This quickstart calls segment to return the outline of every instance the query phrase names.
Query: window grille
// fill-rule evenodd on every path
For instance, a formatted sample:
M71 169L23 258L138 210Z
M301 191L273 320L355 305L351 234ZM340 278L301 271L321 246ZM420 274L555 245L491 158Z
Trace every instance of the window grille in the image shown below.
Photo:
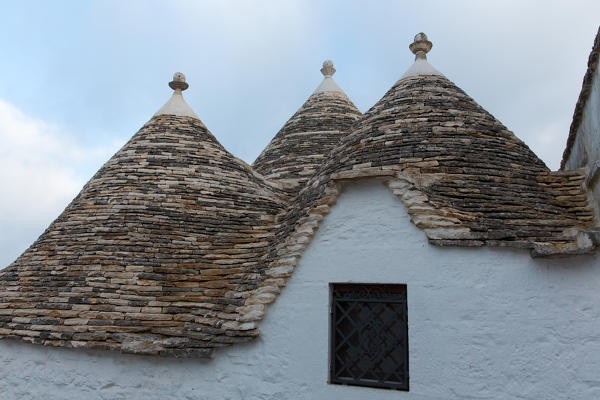
M405 284L374 284L330 283L330 358L329 383L375 387L409 391L407 305Z

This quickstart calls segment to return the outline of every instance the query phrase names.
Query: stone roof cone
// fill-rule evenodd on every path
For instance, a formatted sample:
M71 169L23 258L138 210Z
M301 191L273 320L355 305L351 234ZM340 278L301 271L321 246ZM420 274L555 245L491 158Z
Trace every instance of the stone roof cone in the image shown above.
M302 106L286 123L254 162L252 167L267 178L283 185L293 194L297 193L325 160L328 153L339 141L343 135L361 115L359 111L342 90L335 82L332 77L336 70L330 60L326 60L321 69L324 79Z
M11 337L47 345L187 357L211 357L213 349L247 341L259 335L257 323L264 318L269 303L275 301L319 226L343 190L346 181L377 177L402 201L412 222L423 231L431 244L442 246L502 246L530 249L533 256L552 256L592 252L600 243L600 233L594 230L594 216L585 187L586 173L580 170L552 172L517 137L453 83L430 66L425 58L432 45L424 34L418 34L411 48L417 58L411 69L362 118L347 97L332 84L333 64L323 65L324 82L289 121L254 164L268 179L225 151L184 101L181 92L188 87L182 74L176 74L170 85L176 93L96 174L73 201L29 249L0 274L0 338ZM356 212L369 212L367 207Z
M177 73L170 86L176 91L167 104L149 121L100 169L62 213L27 251L6 269L0 271L0 307L4 312L0 321L0 337L18 337L32 342L58 346L113 349L126 352L186 356L209 356L213 348L255 337L259 330L251 323L241 324L239 311L245 292L254 288L264 266L264 255L270 243L269 227L283 206L279 190L222 147L181 97L181 91L187 88L183 74Z
M463 91L428 63L426 55L433 46L424 33L418 33L409 48L415 55L415 62L400 79L363 117L348 136L342 140L342 146L336 152L341 159L348 159L359 164L369 162L373 165L378 163L401 162L406 159L443 156L436 164L456 167L457 163L473 167L479 166L485 169L478 171L484 173L489 170L504 170L513 173L523 169L532 174L548 170L542 161L518 138Z

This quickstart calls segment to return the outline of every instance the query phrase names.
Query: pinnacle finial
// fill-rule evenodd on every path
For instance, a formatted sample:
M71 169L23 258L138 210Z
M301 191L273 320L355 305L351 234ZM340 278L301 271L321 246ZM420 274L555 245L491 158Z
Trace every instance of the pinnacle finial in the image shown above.
M173 76L173 81L169 82L169 87L170 87L174 90L186 90L189 86L187 82L186 84L186 79L184 74L179 72L175 72Z
M413 43L409 44L409 48L415 55L415 59L426 59L426 54L430 51L432 47L432 43L428 39L425 33L422 32L415 35Z
M326 77L331 77L336 71L334 67L333 68L333 63L331 60L327 60L323 62L323 66L320 71Z

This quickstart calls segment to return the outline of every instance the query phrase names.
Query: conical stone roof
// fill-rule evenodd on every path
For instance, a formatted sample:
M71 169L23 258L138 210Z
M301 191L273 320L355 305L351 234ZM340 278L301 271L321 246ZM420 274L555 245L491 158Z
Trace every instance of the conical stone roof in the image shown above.
M286 123L256 160L253 164L253 168L267 178L283 185L293 194L297 193L325 160L328 153L339 141L343 135L356 121L361 116L360 112L333 80L332 75L336 72L331 61L325 61L321 70L324 76L323 81L303 105Z
M581 180L550 173L546 166L523 142L455 85L442 76L425 75L407 77L398 82L365 116L350 135L337 150L334 161L336 176L349 178L373 170L390 168L397 171L424 194L430 207L439 210L440 217L450 217L440 225L422 215L427 221L422 224L431 240L450 245L452 240L462 240L456 244L494 244L504 241L502 245L532 246L533 242L565 241L565 228L576 226L592 226L593 218ZM578 196L565 197L566 193L579 192ZM452 228L442 226L452 221Z
M174 79L175 96L97 173L65 211L18 260L0 272L0 337L14 337L49 345L120 350L127 352L181 356L210 356L214 348L245 341L258 335L257 323L264 317L267 304L275 301L319 225L339 195L344 182L355 179L379 179L400 198L412 220L434 245L507 246L530 249L535 257L593 252L600 236L591 229L595 223L584 184L584 171L551 172L516 136L443 75L428 64L425 55L432 45L422 33L410 47L417 56L415 64L353 127L331 151L291 202L280 189L223 149L180 96L184 81ZM331 81L319 87L332 88Z
M279 190L225 150L183 101L180 80L174 79L177 98L142 127L95 175L66 209L47 229L34 244L6 269L0 271L0 337L19 337L33 342L59 346L114 349L126 352L190 356L207 356L215 348L254 337L259 333L254 323L241 323L239 310L248 292L255 288L266 262L265 255L272 239L272 226L276 216L283 208Z
M279 240L284 249L318 224L339 193L339 183L345 180L380 177L404 203L413 223L423 230L431 243L439 245L488 246L507 246L532 249L533 255L580 253L594 250L596 243L595 234L581 233L594 227L594 218L583 183L586 175L581 171L553 172L519 139L464 92L428 63L425 56L431 45L424 34L419 34L411 47L416 56L415 64L353 127L331 153L329 159L300 193L284 218Z

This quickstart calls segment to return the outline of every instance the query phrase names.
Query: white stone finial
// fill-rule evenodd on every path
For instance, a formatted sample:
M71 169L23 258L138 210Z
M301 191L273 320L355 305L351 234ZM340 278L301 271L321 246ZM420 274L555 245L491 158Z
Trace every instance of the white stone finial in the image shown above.
M169 87L170 87L174 90L180 89L181 91L186 90L189 86L186 82L185 76L184 74L180 72L176 72L173 76L173 80L169 83Z
M335 82L332 77L332 76L336 71L331 60L327 60L323 62L323 65L320 71L324 76L324 78L320 85L317 87L313 93L314 94L329 92L337 92L344 93Z
M413 43L409 44L409 48L415 55L415 59L426 59L426 54L430 51L432 47L432 43L428 39L425 33L422 32L415 35Z
M414 76L425 75L432 75L445 76L428 63L426 55L432 48L432 43L428 40L427 35L421 32L414 36L414 41L409 46L410 50L415 54L415 61L412 66L408 69L400 79Z
M327 60L323 62L323 65L320 71L326 77L332 77L333 75L336 71L331 60Z
M187 89L190 86L186 82L185 75L177 71L173 76L173 80L168 84L174 91L171 97L155 115L165 115L184 116L193 117L198 119L197 115L193 111L183 98L182 91Z

